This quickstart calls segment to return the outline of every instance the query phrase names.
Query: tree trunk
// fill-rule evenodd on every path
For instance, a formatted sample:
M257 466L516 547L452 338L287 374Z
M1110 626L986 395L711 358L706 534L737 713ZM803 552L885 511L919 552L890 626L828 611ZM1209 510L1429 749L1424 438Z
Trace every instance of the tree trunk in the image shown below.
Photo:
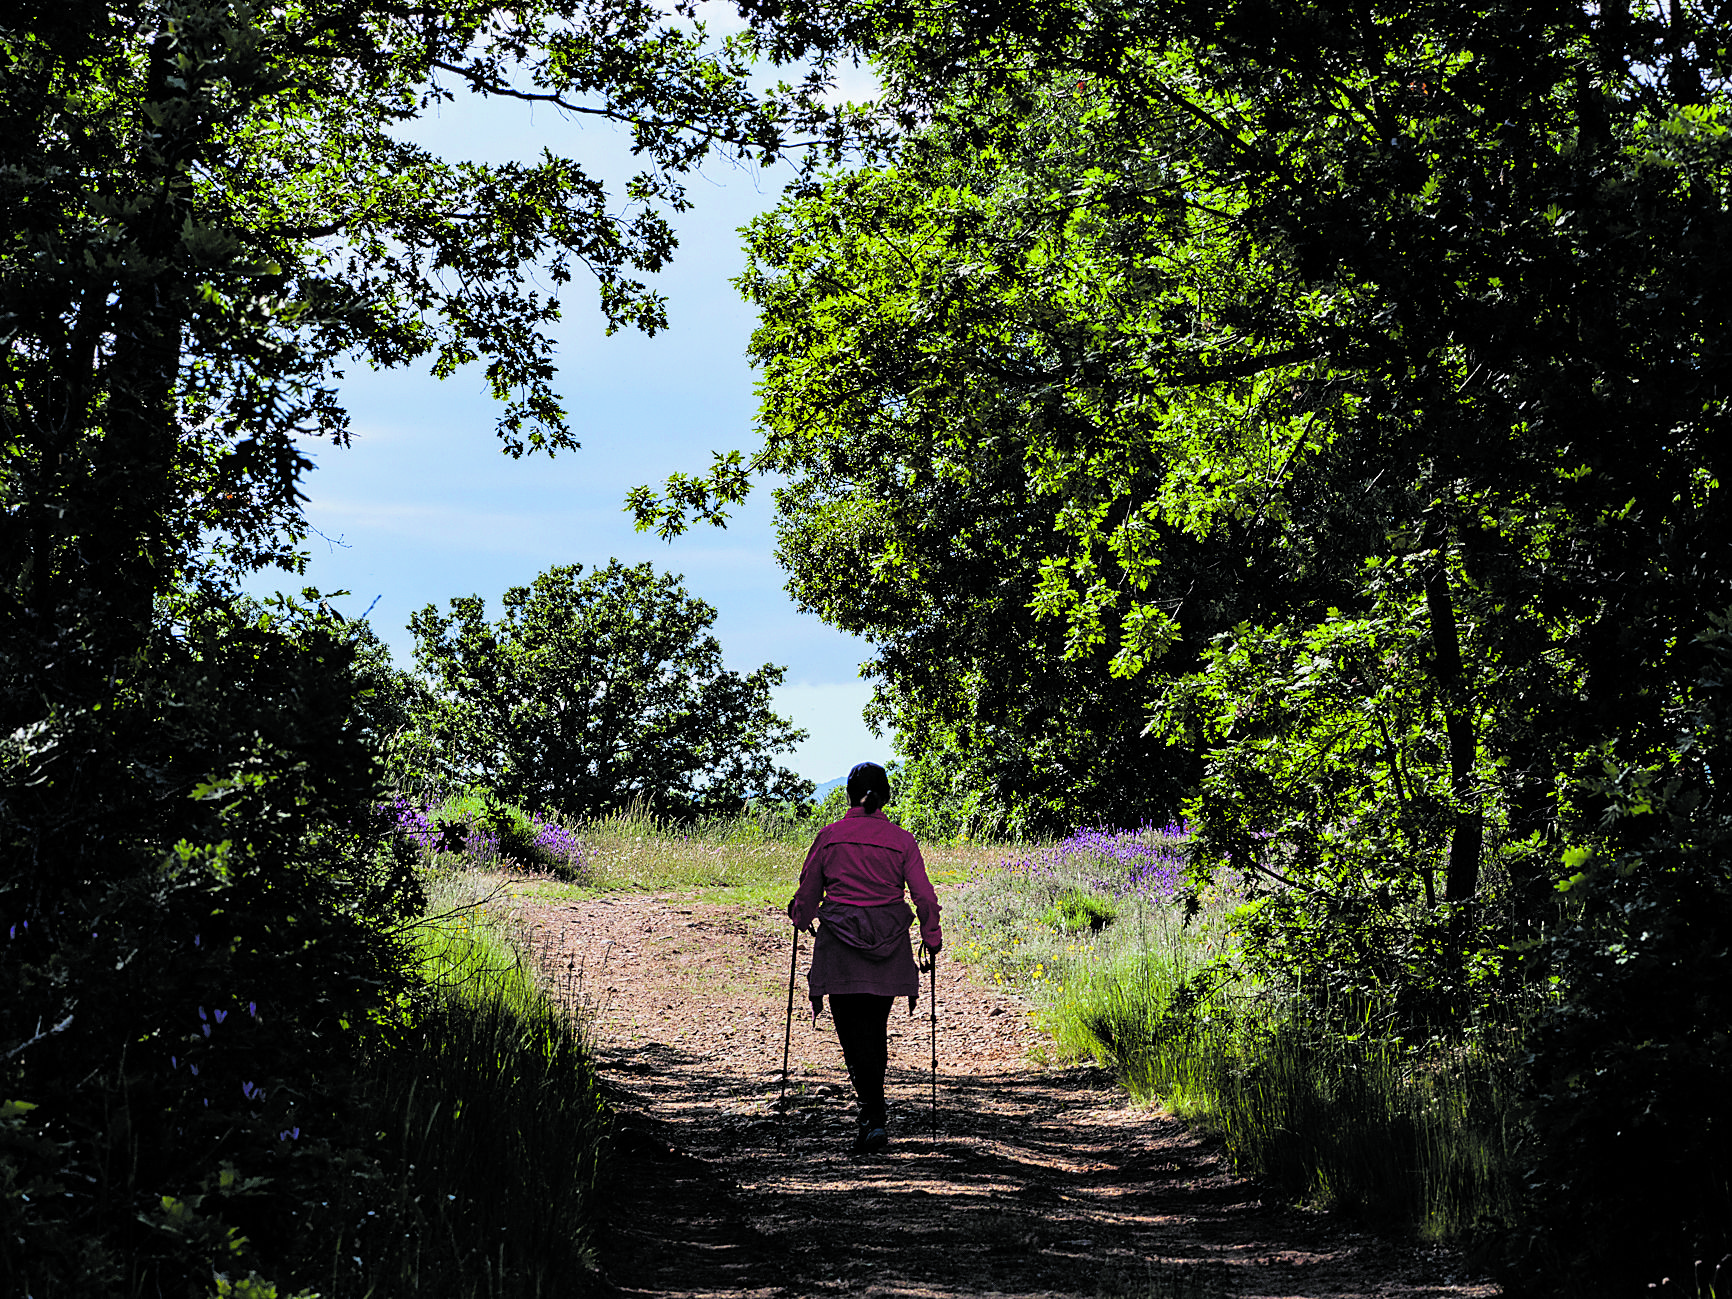
M1445 883L1445 902L1466 902L1477 890L1483 841L1483 818L1474 773L1476 746L1469 701L1462 677L1459 635L1448 581L1440 551L1440 560L1427 576L1425 585L1434 651L1432 666L1444 715L1449 751L1452 796L1456 807L1456 821L1450 842Z
M139 176L153 201L127 223L128 255L136 264L116 287L112 350L107 369L100 435L92 444L78 553L83 586L102 594L111 621L141 636L151 620L154 598L173 579L179 533L174 468L180 432L175 415L175 386L179 373L184 315L191 286L178 245L183 224L192 217L191 185L183 167L203 130L197 126L176 131L172 114L155 134L153 165ZM146 104L172 109L178 96L168 83L175 70L173 41L164 33L151 44Z

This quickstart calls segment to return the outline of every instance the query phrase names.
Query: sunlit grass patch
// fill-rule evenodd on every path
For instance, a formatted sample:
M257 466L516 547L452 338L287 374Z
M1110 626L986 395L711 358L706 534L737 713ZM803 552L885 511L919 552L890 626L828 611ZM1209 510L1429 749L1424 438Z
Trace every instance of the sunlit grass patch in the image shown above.
M563 819L549 812L536 816L484 794L472 792L450 796L435 804L426 806L400 796L387 806L399 834L419 848L424 864L433 869L489 870L528 875L548 875L567 880L582 880L586 872L583 846L578 832Z
M688 824L665 821L640 809L630 809L583 824L578 830L585 848L585 882L594 888L654 891L691 889L794 888L808 843L807 836L790 828L789 823L772 816L745 816Z
M1002 861L1014 846L1001 843L965 841L949 843L919 845L931 881L938 886L963 884L974 878L982 871Z
M1063 891L1039 918L1043 922L1062 934L1078 934L1085 930L1096 934L1118 918L1119 908L1116 900L1074 888Z
M525 877L501 874L496 877L498 885L514 899L520 898L540 902L570 902L587 900L613 891L582 882L568 881L544 877Z
M1063 1049L1113 1065L1130 1092L1221 1135L1237 1169L1264 1177L1301 1199L1383 1226L1411 1228L1430 1240L1459 1237L1481 1224L1508 1219L1515 1197L1504 1117L1509 1112L1515 1077L1506 1056L1472 1040L1408 1044L1383 1036L1343 1007L1309 1001L1291 990L1255 987L1167 960L1153 959L1091 970L1064 986L1045 1017Z
M798 820L777 812L753 812L692 822L661 818L639 804L605 816L579 821L548 813L534 815L473 793L453 796L429 808L401 800L391 806L401 832L420 848L427 867L439 871L466 871L506 882L511 895L543 901L578 900L616 891L676 892L703 901L751 907L783 905L796 886L807 849L820 826L815 819ZM931 880L940 887L963 884L1006 855L1007 846L963 841L921 846Z
M382 1144L382 1197L351 1250L371 1292L467 1298L585 1293L592 1290L597 1189L610 1122L601 1087L578 1023L544 991L525 946L497 906L502 895L475 872L448 872L430 879L431 911L412 933L426 992L397 1048L369 1064L363 1095Z
M1208 908L1187 927L1174 899L1178 881L1178 828L1147 828L1124 832L1084 831L1056 843L997 852L977 864L953 907L952 944L958 958L975 965L996 985L1033 991L1062 985L1072 972L1152 950L1174 951L1180 943L1214 949L1221 940L1221 906Z
M523 950L497 905L506 897L503 887L479 872L438 872L427 877L428 913L410 932L412 946L426 984L447 994L467 995L472 989L478 997L501 997L519 1009L528 1009L544 996Z
M1506 1219L1514 1206L1504 1122L1513 1085L1507 1053L1470 1040L1414 1046L1379 1036L1364 1006L1348 1009L1252 982L1231 963L1233 899L1209 893L1188 917L1177 896L1179 836L1171 829L1114 834L1089 831L979 871L954 904L953 952L997 985L1029 997L1060 1058L1092 1058L1114 1069L1130 1092L1221 1135L1237 1170L1268 1179L1297 1198L1434 1238L1459 1237L1479 1224Z

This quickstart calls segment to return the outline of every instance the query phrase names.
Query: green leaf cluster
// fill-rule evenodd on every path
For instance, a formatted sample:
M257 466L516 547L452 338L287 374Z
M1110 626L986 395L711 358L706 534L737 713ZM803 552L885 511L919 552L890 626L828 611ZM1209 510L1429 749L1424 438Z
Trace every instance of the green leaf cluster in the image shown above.
M554 376L551 336L570 282L587 271L611 328L662 329L667 308L648 280L675 249L670 217L688 204L681 177L717 152L760 162L783 154L799 121L824 133L842 118L796 89L754 92L742 40L713 41L693 17L634 0L536 0L526 5L292 3L263 7L242 0L23 0L0 13L0 847L0 1098L34 1105L0 1156L0 1285L32 1294L208 1293L221 1271L239 1292L342 1291L354 1278L325 1272L352 1224L341 1219L378 1174L354 1097L357 1062L386 1046L415 1008L399 928L418 904L410 853L376 812L384 757L408 770L416 688L388 669L378 643L317 607L256 607L235 593L248 573L300 568L308 439L348 441L338 384L348 367L422 364L441 377L475 365L501 406L496 431L507 454L577 446ZM615 194L563 149L508 165L440 157L409 140L414 122L460 94L509 99L628 130L642 170ZM233 1195L209 1189L224 1161L239 1171Z
M1268 970L1391 1004L1402 1032L1425 1032L1525 1002L1545 1022L1591 1023L1570 1051L1640 1052L1643 1014L1605 979L1650 935L1691 933L1725 898L1711 773L1718 714L1695 739L1679 728L1718 669L1703 633L1732 601L1728 513L1732 190L1727 10L1714 0L1653 6L1500 3L1071 5L870 5L853 21L907 133L893 160L828 176L752 227L743 289L760 310L763 447L702 484L637 500L643 520L666 530L739 496L744 469L776 474L782 560L803 603L874 642L878 705L913 761L956 774L1013 815L1131 818L1137 793L1182 806L1197 831L1194 875L1245 889L1248 954ZM1616 1214L1672 1201L1659 1165L1622 1164L1598 1146L1529 1227L1550 1240L1626 1241ZM1629 1289L1729 1247L1724 1214L1640 1215ZM1666 949L1678 999L1661 1041L1720 1041L1723 1008L1681 990L1719 967L1706 937ZM1550 1137L1603 1117L1619 1087L1547 1087L1534 1121ZM1632 911L1588 902L1615 886L1581 867L1612 859L1645 902ZM1651 1098L1652 1113L1700 1114L1682 1067ZM1679 1154L1683 1120L1654 1129L1663 1161ZM796 4L788 23L818 29L835 8Z
M772 805L809 798L812 784L773 762L806 735L771 710L770 690L782 681L783 669L767 664L746 675L723 668L720 643L709 632L715 609L685 592L676 576L616 561L586 575L580 565L558 566L538 576L532 585L506 590L501 619L488 623L480 596L452 599L448 615L429 605L411 618L418 665L431 686L416 723L445 780L479 786L521 806L552 809L571 817L598 817L636 805L660 816L736 815L750 800Z
M174 1283L233 1263L287 1279L311 1269L334 1222L307 1218L334 1166L354 1160L361 1141L345 1098L364 1050L389 1044L410 985L400 927L419 909L420 889L407 845L396 845L372 801L377 768L346 626L316 607L211 604L165 601L159 634L121 663L94 698L58 700L43 719L0 742L6 797L0 816L10 864L0 883L5 990L0 1016L5 1089L24 1132L0 1151L0 1177L22 1194L6 1199L0 1261L9 1282L42 1294L107 1293ZM4 663L14 682L35 664Z

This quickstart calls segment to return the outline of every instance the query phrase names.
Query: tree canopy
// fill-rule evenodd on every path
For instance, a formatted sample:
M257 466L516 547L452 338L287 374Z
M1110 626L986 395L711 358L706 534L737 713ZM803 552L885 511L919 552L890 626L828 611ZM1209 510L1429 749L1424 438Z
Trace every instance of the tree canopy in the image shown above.
M760 308L763 446L633 498L642 523L670 534L742 497L753 472L775 473L782 556L800 599L874 640L878 698L916 763L1014 772L1009 755L1049 755L997 787L1005 812L1036 820L1097 785L1185 792L1195 882L1234 878L1247 892L1246 955L1269 973L1375 1000L1409 1033L1460 1023L1489 987L1577 976L1602 1017L1541 1071L1581 1079L1595 1053L1634 1050L1638 1020L1605 1016L1607 952L1647 969L1716 968L1709 905L1680 906L1684 880L1725 897L1713 773L1728 737L1699 718L1719 678L1717 621L1732 604L1727 554L1731 147L1726 14L1720 5L1066 5L877 7L855 20L910 131L893 163L832 173L753 226L743 290ZM1697 1209L1723 1185L1678 1135L1706 1119L1700 1091L1671 1093L1650 1139L1681 1157L1668 1175L1644 1171L1647 1245L1613 1259L1580 1182L1535 1180L1572 1207L1549 1218L1570 1274L1646 1279L1650 1259L1727 1235ZM1625 891L1677 923L1639 928L1613 897ZM1550 1092L1549 1105L1583 1105L1586 1083Z
M610 327L661 328L665 307L642 280L670 255L683 174L717 148L768 160L806 134L836 146L853 126L812 95L837 59L869 56L885 87L865 167L812 176L749 234L765 444L633 501L650 527L721 518L755 472L779 474L780 549L801 603L874 640L880 710L903 731L922 777L980 784L1007 825L1187 810L1196 885L1236 874L1250 901L1243 933L1264 971L1387 1006L1395 1032L1454 1032L1494 983L1546 988L1534 1035L1531 1275L1632 1289L1728 1237L1724 1118L1727 835L1714 772L1731 768L1722 700L1728 583L1729 19L1724 4L1412 3L747 2L751 31L720 45L641 0L537 0L517 7L300 3L260 10L222 0L27 1L0 18L0 189L7 243L0 269L0 737L5 1081L35 1195L6 1207L5 1266L38 1289L177 1289L235 1236L213 1168L270 1178L277 1197L353 1155L340 1095L347 1031L386 1032L402 989L396 927L417 901L398 854L368 829L378 765L364 643L323 609L237 603L238 574L298 563L301 436L347 437L337 383L348 364L484 367L509 454L574 446L546 333L580 268L593 274ZM644 171L614 197L566 153L506 166L437 158L395 129L455 93L519 98L629 125ZM543 788L561 765L450 731L462 759ZM214 990L268 1010L204 1053ZM752 94L749 57L811 61L802 87ZM716 710L766 725L759 674ZM1642 1077L1638 1153L1608 1123ZM278 1139L291 1103L318 1117L305 1146ZM491 637L478 605L447 626L454 639ZM541 615L533 590L506 620L518 637ZM85 1250L74 1224L101 1219L109 1247ZM677 626L703 622L668 593Z
M535 0L524 6L299 2L262 8L224 0L24 1L0 15L0 338L0 934L0 1074L7 1191L0 1255L8 1290L50 1293L186 1292L251 1261L281 1280L364 1288L331 1247L354 1201L313 1189L339 1165L346 1185L364 1184L371 1138L348 1090L359 1054L401 1029L412 989L401 928L420 904L419 884L377 813L381 711L366 639L318 604L257 608L235 596L238 579L263 567L298 570L305 438L347 440L339 383L348 366L423 364L440 377L477 364L501 406L496 432L510 455L578 445L555 381L550 330L575 279L591 276L610 328L661 329L667 308L645 279L671 256L685 173L718 150L765 161L840 124L803 88L753 93L741 41L713 42L689 17L633 0ZM403 127L455 95L510 97L627 128L642 171L612 195L572 152L552 146L531 164L445 159L404 139Z
M716 610L685 592L675 576L614 562L585 576L580 565L558 566L503 595L504 617L489 624L480 597L454 598L447 616L430 604L411 619L418 664L432 684L433 701L419 721L451 776L485 786L528 808L551 808L572 816L604 815L635 803L660 815L735 814L750 798L772 804L809 797L812 785L772 761L806 736L771 711L769 692L783 678L783 669L768 664L747 675L723 669L719 642L709 632Z
M1441 615L1464 596L1451 568L1475 559L1474 600L1501 611L1502 634L1550 640L1560 630L1523 624L1567 608L1584 636L1595 600L1685 599L1697 612L1717 607L1718 572L1678 563L1631 586L1627 562L1680 525L1706 541L1703 485L1717 479L1716 400L1724 258L1707 232L1722 221L1724 130L1709 94L1714 55L1644 21L1598 21L1575 10L1420 7L1350 21L1320 7L1262 19L1236 11L1199 30L1185 12L1153 5L1125 15L1110 45L1105 17L1058 41L1051 27L956 25L885 53L888 80L933 120L892 168L840 176L757 226L744 289L765 311L754 352L765 365L765 445L752 467L797 475L779 499L795 589L883 641L892 690L907 693L921 674L898 659L920 614L885 605L890 585L847 596L845 570L887 578L979 550L992 581L918 581L924 598L978 599L997 582L1004 602L1051 622L1061 653L1074 663L1098 653L1117 679L1170 665L1241 615L1299 601L1318 613L1367 589L1359 565L1404 555ZM682 506L740 490L739 462L723 463L709 481L677 480L663 504L640 494L640 518L676 530ZM922 510L974 511L1018 540L983 546ZM981 65L1033 71L941 79L933 62L969 49ZM1623 714L1617 691L1640 676L1606 663L1607 718ZM1206 552L1227 566L1190 582L1180 566ZM1519 767L1547 788L1556 752ZM1707 42L1712 15L1679 14ZM1458 750L1472 719L1452 707Z

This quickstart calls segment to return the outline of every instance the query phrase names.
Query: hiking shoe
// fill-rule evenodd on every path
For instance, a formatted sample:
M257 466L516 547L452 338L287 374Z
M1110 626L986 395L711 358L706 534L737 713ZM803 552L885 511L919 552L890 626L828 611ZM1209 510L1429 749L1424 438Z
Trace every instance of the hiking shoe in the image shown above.
M886 1149L888 1145L887 1131L882 1124L876 1124L869 1127L862 1126L850 1153L856 1156L880 1152Z

